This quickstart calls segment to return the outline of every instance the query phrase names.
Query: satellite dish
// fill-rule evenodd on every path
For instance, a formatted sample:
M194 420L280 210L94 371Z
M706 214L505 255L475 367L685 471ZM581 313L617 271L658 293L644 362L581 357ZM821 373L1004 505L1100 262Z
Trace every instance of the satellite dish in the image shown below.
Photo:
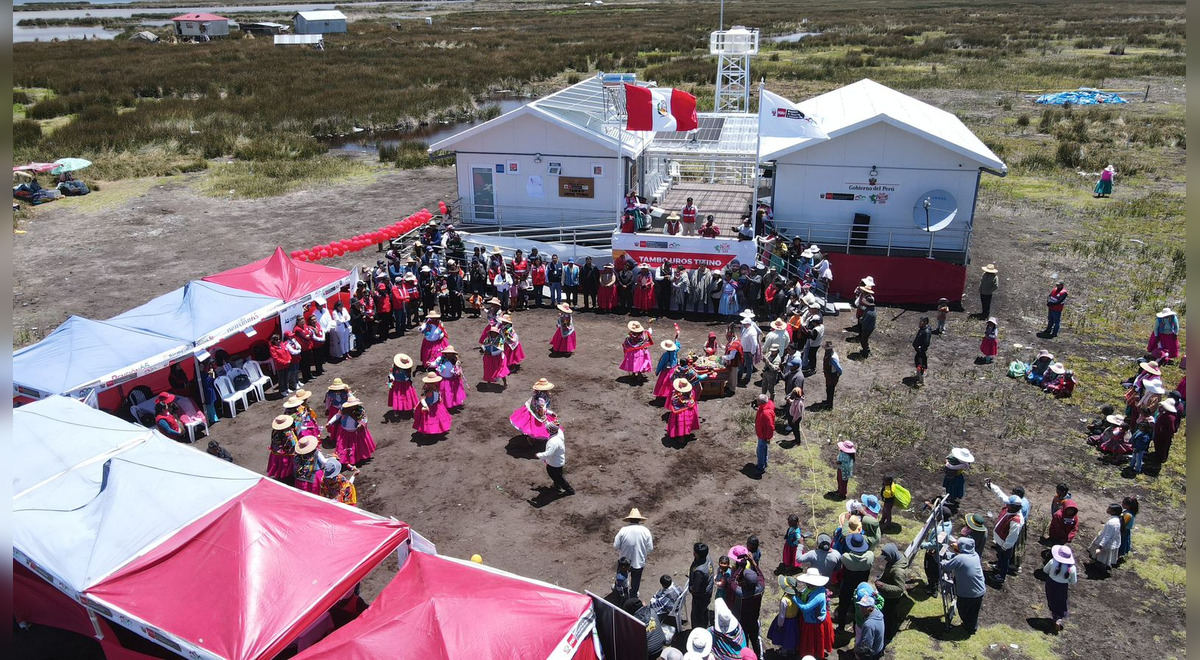
M954 196L948 191L937 189L918 196L913 208L913 219L916 226L923 231L936 232L944 229L952 223L957 216L958 204Z

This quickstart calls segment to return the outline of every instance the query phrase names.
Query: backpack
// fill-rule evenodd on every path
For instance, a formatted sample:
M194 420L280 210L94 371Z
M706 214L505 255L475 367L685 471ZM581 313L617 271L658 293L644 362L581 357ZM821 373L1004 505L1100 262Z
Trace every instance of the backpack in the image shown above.
M893 498L902 509L906 509L911 505L912 499L911 493L905 488L897 483L892 483L892 490Z
M249 376L243 373L239 373L233 378L232 383L235 389L239 391L245 390L251 387L251 382Z

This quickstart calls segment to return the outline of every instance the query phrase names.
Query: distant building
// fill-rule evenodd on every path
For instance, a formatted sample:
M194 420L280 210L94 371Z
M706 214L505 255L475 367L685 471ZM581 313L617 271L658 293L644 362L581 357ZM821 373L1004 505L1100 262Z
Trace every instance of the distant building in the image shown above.
M287 33L292 27L283 24L270 22L247 22L239 25L241 31L245 33L260 35L274 35Z
M281 35L274 35L274 45L309 45L318 50L324 50L324 44L323 35L317 34L283 34Z
M316 10L296 13L293 18L296 34L324 34L347 33L347 18L342 12L335 10Z
M229 35L229 19L209 13L191 13L181 15L171 19L174 24L176 36L201 39L215 37L224 37Z

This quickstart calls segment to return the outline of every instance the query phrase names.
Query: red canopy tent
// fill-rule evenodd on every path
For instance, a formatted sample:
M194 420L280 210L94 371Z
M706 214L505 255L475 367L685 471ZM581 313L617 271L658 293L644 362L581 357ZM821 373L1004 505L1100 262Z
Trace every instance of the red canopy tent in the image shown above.
M202 280L278 298L290 303L302 304L310 301L317 296L329 297L345 284L350 284L353 277L353 272L292 259L280 246L271 256L246 265L202 278Z
M594 614L589 596L469 562L415 551L410 553L397 575L364 613L320 642L296 656L296 660L395 659L520 658L524 660L560 659L589 660L597 657L594 644Z
M242 660L274 657L288 646L409 537L409 526L399 521L370 517L360 512L265 479L185 528L85 593L89 606L132 620L127 627L184 655Z

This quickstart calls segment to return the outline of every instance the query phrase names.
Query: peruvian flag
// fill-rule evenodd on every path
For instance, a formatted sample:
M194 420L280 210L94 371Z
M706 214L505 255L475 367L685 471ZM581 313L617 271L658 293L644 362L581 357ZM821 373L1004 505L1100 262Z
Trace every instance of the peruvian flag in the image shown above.
M648 88L625 83L627 118L627 131L655 131L668 132L697 130L698 120L695 97L687 93L671 88Z

